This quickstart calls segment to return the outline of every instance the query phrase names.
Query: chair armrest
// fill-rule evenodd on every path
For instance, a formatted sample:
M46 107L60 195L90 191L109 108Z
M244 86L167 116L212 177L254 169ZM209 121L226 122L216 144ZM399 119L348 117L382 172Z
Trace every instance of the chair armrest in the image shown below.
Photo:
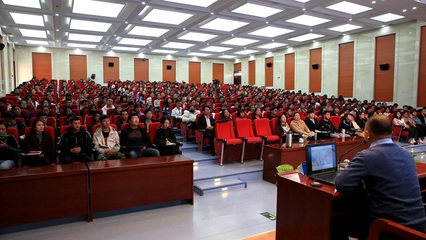
M216 141L219 141L223 143L227 143L225 142L228 140L220 138L215 138Z
M248 138L246 137L237 137L240 139L245 142L247 142Z
M417 240L424 239L426 238L426 234L421 232L402 225L389 220L379 218L379 219L374 220L370 226L369 231L368 240L379 240L382 233L389 233L403 238L404 239Z

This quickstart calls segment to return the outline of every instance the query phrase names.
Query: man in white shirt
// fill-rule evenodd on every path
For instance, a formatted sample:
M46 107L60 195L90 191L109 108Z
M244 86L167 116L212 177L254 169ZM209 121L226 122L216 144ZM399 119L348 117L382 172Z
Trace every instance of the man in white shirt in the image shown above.
M112 99L108 99L106 105L103 107L102 108L103 115L108 115L107 112L108 109L115 109L115 106L113 105L113 101Z
M182 117L183 113L182 109L183 110L181 106L181 101L177 101L176 104L175 108L172 109L172 111L171 115L174 119L175 122L180 122L178 123L182 122Z

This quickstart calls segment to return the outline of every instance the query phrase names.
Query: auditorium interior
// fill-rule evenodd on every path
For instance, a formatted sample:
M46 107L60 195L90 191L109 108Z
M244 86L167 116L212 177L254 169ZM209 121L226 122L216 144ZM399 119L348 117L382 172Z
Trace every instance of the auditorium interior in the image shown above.
M359 134L346 137L322 139L302 137L289 140L275 133L278 116L287 115L289 125L296 112L305 120L310 107L320 122L326 109L337 113L331 118L335 128L348 114L358 116L357 105L363 108L365 115L385 114L392 120L397 112L413 111L422 114L426 105L426 0L119 0L25 0L0 0L0 123L15 105L22 107L22 115L15 118L26 124L25 135L7 127L6 131L22 144L41 110L43 100L49 97L51 113L45 128L52 126L55 160L46 166L26 166L24 160L28 153L19 152L12 169L0 171L0 239L186 239L220 240L224 239L271 240L286 236L295 239L335 239L336 223L350 211L351 197L336 191L333 185L324 184L320 189L310 186L311 180L303 174L303 164L306 160L305 148L308 144L335 141L338 163L351 158L368 147ZM211 106L210 115L217 125L213 144L207 137L206 129L195 129L189 124L170 117L172 130L181 146L178 155L116 160L96 160L96 153L92 150L91 161L65 164L63 155L56 148L63 133L69 129L64 106L69 96L72 102L71 110L92 137L100 123L86 121L90 111L82 108L81 102L90 96L99 112L104 106L102 96L112 100L115 107L135 113L128 101L141 105L142 112L151 108L155 121L171 115L178 101L183 103L182 113L192 105L200 111L196 120L203 115L204 106ZM416 163L422 198L426 204L426 158L425 130L420 130L414 142L405 127L393 125L393 141L411 153ZM426 239L426 235L390 221L378 223L370 228L370 237L383 231L399 235L406 239ZM120 112L105 110L115 131ZM161 124L145 125L153 148L154 133ZM21 104L29 95L34 105L24 110ZM230 111L231 120L223 121L225 109ZM281 206L292 203L295 207L285 212ZM146 119L141 112L139 121ZM241 107L244 117L238 116ZM258 108L262 116L255 116Z

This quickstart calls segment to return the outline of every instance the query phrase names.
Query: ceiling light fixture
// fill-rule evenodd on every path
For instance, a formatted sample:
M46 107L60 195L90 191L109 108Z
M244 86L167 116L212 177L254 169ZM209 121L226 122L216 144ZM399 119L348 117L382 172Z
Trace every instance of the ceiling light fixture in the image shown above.
M168 24L174 25L178 25L185 21L193 16L192 14L162 10L158 9L154 9L146 15L142 20L143 21Z
M225 19L219 18L217 18L199 27L201 28L215 30L224 31L229 32L249 24L250 23Z
M282 12L282 10L280 9L273 8L255 4L249 3L247 3L237 8L230 12L232 12L237 13L254 16L265 18L271 16L280 12Z

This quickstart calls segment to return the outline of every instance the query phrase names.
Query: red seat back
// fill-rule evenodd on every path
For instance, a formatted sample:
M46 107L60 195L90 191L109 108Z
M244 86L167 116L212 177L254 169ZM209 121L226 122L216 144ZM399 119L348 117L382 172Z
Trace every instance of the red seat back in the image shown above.
M254 127L256 136L267 136L272 135L270 124L268 119L264 118L260 118L262 119L255 119L254 122Z
M274 135L275 133L276 126L278 123L278 118L272 118L271 121L271 131Z
M17 142L19 142L19 138L20 140L18 130L17 128L7 128L6 131L6 133L14 136Z
M155 143L154 142L154 137L157 130L161 125L161 123L159 122L153 122L148 126L149 128L149 136L151 144Z
M253 137L255 136L253 131L252 122L250 119L236 119L235 124L236 135L239 137Z
M215 128L215 130L216 138L225 139L230 139L235 138L235 136L233 126L233 122L231 121L228 121L224 122L217 122Z
M339 116L332 116L331 115L330 120L336 129L338 129L341 121L341 117Z

